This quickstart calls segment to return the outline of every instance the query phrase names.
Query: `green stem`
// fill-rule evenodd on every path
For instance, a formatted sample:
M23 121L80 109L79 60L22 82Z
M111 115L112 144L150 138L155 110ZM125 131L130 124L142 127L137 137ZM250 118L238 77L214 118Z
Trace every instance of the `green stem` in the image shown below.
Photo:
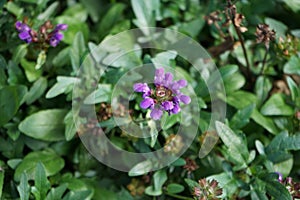
M166 195L179 199L186 200L195 200L192 198L183 196L169 193L165 192Z
M268 53L268 49L266 48L265 54L262 62L262 67L260 73L260 75L262 75L265 69L265 66Z

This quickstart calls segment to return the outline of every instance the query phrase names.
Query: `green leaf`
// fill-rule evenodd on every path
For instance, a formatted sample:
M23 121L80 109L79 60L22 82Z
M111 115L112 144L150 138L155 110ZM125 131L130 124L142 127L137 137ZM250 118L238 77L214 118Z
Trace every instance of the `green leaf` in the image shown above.
M232 118L230 122L230 127L233 129L240 129L244 127L247 123L249 123L251 115L255 107L255 104L251 104L240 110L238 110Z
M185 178L184 180L187 184L192 191L194 188L199 186L199 183L191 179Z
M63 93L66 93L71 91L73 87L73 85L79 81L79 79L78 78L70 77L61 76L57 76L57 82L54 86L53 84L52 88L47 92L46 97L47 98L52 98L57 96Z
M70 57L72 65L74 71L77 71L79 68L82 62L83 58L84 55L87 50L85 43L84 36L82 32L78 32L75 36L72 44L72 48L70 50Z
M102 18L97 31L99 33L99 37L102 38L107 35L110 31L117 23L121 18L122 20L122 15L124 11L125 7L125 5L121 3L115 3L114 5L113 3L111 7Z
M82 4L78 3L76 4L75 4L70 7L66 10L64 11L63 15L66 16L72 17L75 21L85 22L88 16L87 10L85 8Z
M75 135L77 130L75 124L73 117L73 113L71 109L71 112L70 110L66 116L65 115L64 122L66 126L65 133L65 137L67 141L71 140L74 136Z
M216 124L216 129L218 134L228 149L228 153L230 157L234 160L236 164L241 165L236 167L245 167L247 166L247 162L249 158L249 153L245 139L246 138L243 138L239 135L235 134L229 127L222 123L217 121Z
M149 195L150 196L159 196L163 193L162 192L161 190L155 190L153 186L148 186L145 190L145 194Z
M9 12L13 14L18 18L20 18L24 10L24 9L19 7L18 5L11 1L9 1L8 3L7 1L6 8Z
M103 102L108 102L110 99L112 91L112 87L111 84L98 84L98 88L85 98L84 103L87 104L95 104Z
M63 195L67 189L67 184L63 184L59 185L59 186L55 188L51 188L51 189L47 196L45 200L61 200Z
M25 172L24 171L21 175L20 179L20 183L17 187L18 193L19 191L20 199L23 200L28 200L30 195L30 185L29 187L27 176Z
M265 18L265 22L268 26L269 24L270 29L271 29L275 30L276 34L276 35L277 40L280 36L281 37L285 39L286 38L285 34L288 28L286 25L279 21L271 18L266 17L268 18Z
M141 162L135 165L128 173L129 176L138 176L143 175L149 172L150 172L153 167L153 165L151 161L150 160L146 160L146 161Z
M40 162L44 165L46 173L46 176L51 176L57 174L64 166L64 160L55 153L55 152L49 150L47 151L40 151L32 152L26 155L23 160L17 168L14 175L14 179L15 181L19 181L23 172L25 172L29 180L34 180L35 174L35 170L38 162Z
M17 85L15 86L5 86L0 89L0 126L1 126L6 123L11 119L13 118L13 117L17 112L19 108L19 107L22 103L23 98L25 95L27 91L27 89L25 86Z
M270 116L279 115L289 116L294 114L294 110L289 106L286 104L282 95L283 94L277 93L275 95L274 93L262 107L261 109L261 113L264 115Z
M47 88L47 79L43 77L41 77L36 81L34 83L27 94L26 94L25 98L26 100L26 104L28 105L32 103L41 97L44 93Z
M179 193L183 191L184 191L184 186L180 185L181 184L172 183L168 185L167 188L167 192L173 194Z
M284 66L284 73L289 74L295 74L300 75L300 58L294 55L289 59L289 60Z
M271 80L264 76L261 76L257 78L255 85L255 92L257 95L257 106L260 107L267 98L271 89L272 89L272 85Z
M65 116L67 112L66 110L62 109L48 109L50 110L46 110L40 111L29 116L22 121L19 126L19 130L28 136L45 141L56 141L63 140L64 138L65 126L63 122Z
M164 169L162 170L156 171L153 176L154 184L154 188L157 192L158 190L162 191L162 187L164 183L165 183L167 179L167 175L165 170Z
M176 160L172 163L171 162L171 166L183 166L187 163L186 162L183 158L179 158Z
M40 77L41 77L42 73L42 72L41 68L40 70L36 70L35 67L35 62L30 62L25 59L21 59L21 65L25 71L26 78L27 78L29 82L32 82L36 80Z
M91 194L92 192L89 190L84 190L82 191L71 191L61 200L79 200L88 199L88 198Z
M159 68L164 65L166 66L170 66L170 61L175 59L177 55L177 52L175 51L165 51L167 52L162 52L155 55L155 57L151 58L152 63L153 63L156 68Z
M266 190L268 194L269 194L276 199L285 200L292 200L292 198L290 194L284 185L280 183L277 179L275 179L273 178L275 177L268 175L262 178L262 179L265 183Z
M133 22L136 26L140 28L147 27L155 27L155 24L156 16L159 16L160 2L159 0L145 1L135 0L131 0L131 4L136 18ZM148 36L150 35L150 33L147 29L141 30L145 32L143 33Z
M255 108L252 113L251 118L258 124L265 128L265 129L271 133L275 134L279 133L279 131L277 127L275 126L274 122L271 118L264 116Z
M56 1L54 2L49 6L47 8L44 12L39 14L37 17L37 19L43 22L47 20L53 15L54 15L55 12L57 12L57 8L59 5L60 4Z
M22 59L24 58L27 53L27 45L25 44L21 45L18 46L18 47L14 49L14 52L12 60L17 64L19 64Z
M300 87L296 84L292 78L288 77L286 79L290 90L291 92L292 100L294 100L295 102L296 98L299 98L300 96Z
M2 193L4 181L4 177L5 173L2 167L3 167L4 163L4 162L0 160L0 199L2 197Z
M289 7L291 9L296 13L297 12L300 10L300 2L297 0L283 0Z
M53 65L57 67L61 67L66 65L68 64L70 60L68 59L69 57L70 47L65 47L67 48L62 49L53 59L52 61Z
M230 105L238 109L241 109L251 104L255 104L257 100L257 97L253 94L252 93L240 90L229 94L226 99L226 102Z
M38 162L35 170L34 187L32 188L32 192L34 195L36 200L44 200L46 196L47 192L50 188L50 183L47 178L46 175L45 169L42 163L40 162Z

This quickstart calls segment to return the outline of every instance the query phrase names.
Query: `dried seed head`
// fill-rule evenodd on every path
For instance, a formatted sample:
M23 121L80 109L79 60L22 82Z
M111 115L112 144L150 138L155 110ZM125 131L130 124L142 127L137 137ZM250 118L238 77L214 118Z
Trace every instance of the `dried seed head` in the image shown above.
M256 33L255 34L257 38L257 43L264 43L265 47L268 49L269 49L269 45L270 41L274 41L275 39L276 32L273 30L271 30L267 24L259 24L256 29Z
M205 19L209 25L213 24L219 21L221 21L220 12L218 11L213 11L215 12L211 12L208 16L205 16Z
M194 171L200 167L196 164L195 160L194 160L190 158L186 158L185 161L186 161L186 165L185 165L182 167L188 171L188 173L190 173Z
M178 135L172 134L166 139L166 140L164 148L164 151L170 153L175 154L179 153L182 149L184 145L182 139L182 137Z

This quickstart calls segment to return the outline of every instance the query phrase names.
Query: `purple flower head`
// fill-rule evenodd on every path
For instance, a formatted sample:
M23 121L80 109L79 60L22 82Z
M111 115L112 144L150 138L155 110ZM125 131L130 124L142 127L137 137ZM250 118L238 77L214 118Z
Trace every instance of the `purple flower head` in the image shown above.
M181 93L180 89L187 86L187 81L182 79L183 80L173 81L173 75L169 72L165 73L163 68L160 68L155 71L154 84L155 88L151 89L147 83L138 83L134 84L133 88L135 92L139 92L143 93L144 100L140 103L140 107L144 109L151 109L150 117L155 120L160 119L164 111L168 112L170 116L170 114L178 114L181 110L180 106L180 102L183 102L185 104L189 104L191 101L190 97Z
M59 31L63 31L67 29L68 27L68 25L66 24L60 24L56 25L55 29L50 33L51 37L50 36L49 44L54 47L56 47L60 42L63 38L63 34Z
M19 33L18 35L20 39L26 42L26 43L30 43L32 40L31 31L30 27L26 24L21 22L22 21L17 21L15 25L16 28Z

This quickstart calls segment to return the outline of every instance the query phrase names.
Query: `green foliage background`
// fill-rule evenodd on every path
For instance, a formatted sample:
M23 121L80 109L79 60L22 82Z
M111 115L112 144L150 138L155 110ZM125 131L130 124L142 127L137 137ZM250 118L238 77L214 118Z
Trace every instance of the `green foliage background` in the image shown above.
M248 68L241 44L232 24L221 28L225 33L230 32L233 38L233 45L229 48L222 47L224 40L215 26L206 24L205 17L215 10L223 11L226 6L226 0L130 0L70 0L64 1L42 0L16 0L12 1L0 1L0 186L0 199L38 199L42 200L95 199L120 199L124 200L139 199L193 199L192 191L200 178L216 179L223 190L222 199L276 199L281 200L292 199L290 192L277 180L278 176L273 172L280 172L285 177L292 177L295 182L299 181L300 150L300 60L299 56L300 18L300 4L298 0L246 0L236 1L237 12L246 16L241 24L249 30L241 34L249 60ZM79 139L73 124L71 109L72 91L76 73L86 55L105 38L125 30L144 26L170 28L183 33L199 42L212 54L222 76L226 91L227 119L224 123L216 122L217 132L221 139L206 157L199 159L198 154L211 114L210 107L211 103L205 91L204 81L196 73L190 65L179 58L162 52L143 52L108 68L101 83L107 90L98 92L97 103L107 102L114 86L120 77L134 64L151 63L153 58L159 58L172 67L182 70L198 95L201 108L201 116L198 135L194 142L185 154L169 166L158 171L145 174L148 163L140 163L132 173L119 172L97 162L86 150ZM51 20L54 24L63 23L68 24L68 30L64 32L64 40L55 48L49 48L43 56L39 47L32 44L26 44L18 38L15 22L26 20L29 25L36 29L47 20ZM159 148L174 131L178 122L178 117L173 117L168 127L158 139L150 142L125 136L112 124L105 125L110 131L107 135L113 143L121 148L137 152L147 149ZM264 22L276 31L276 40L272 41L264 63L265 49L264 44L257 44L255 34L256 26ZM185 158L195 160L199 168L189 174L183 167L186 163ZM145 113L138 106L139 100L135 99L133 107L137 113L137 117L142 119ZM128 41L128 45L134 45L133 41Z

